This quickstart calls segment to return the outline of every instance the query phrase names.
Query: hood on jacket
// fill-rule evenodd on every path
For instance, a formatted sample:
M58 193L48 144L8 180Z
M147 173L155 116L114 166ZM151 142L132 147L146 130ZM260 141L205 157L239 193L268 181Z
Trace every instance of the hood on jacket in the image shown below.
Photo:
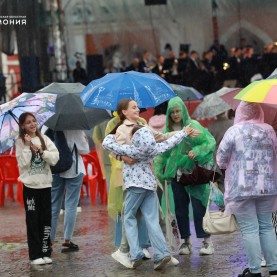
M132 138L132 143L136 148L140 150L143 155L151 155L155 150L156 146L156 142L152 131L147 127L142 127L144 128L141 128L135 132Z
M250 123L255 124L264 123L264 113L261 107L258 103L253 103L249 102L241 101L236 111L234 122L234 124L248 124Z
M178 107L181 109L182 119L182 127L187 126L190 122L191 124L191 119L189 115L188 111L183 101L180 97L177 96L170 99L169 103L168 101L168 106L166 114L166 125L165 132L168 132L173 131L172 126L173 122L174 123L171 118L171 112L173 108Z

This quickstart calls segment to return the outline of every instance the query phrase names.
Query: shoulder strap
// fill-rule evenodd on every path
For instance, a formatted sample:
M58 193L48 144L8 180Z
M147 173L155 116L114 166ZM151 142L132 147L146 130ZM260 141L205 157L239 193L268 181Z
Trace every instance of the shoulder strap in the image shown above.
M76 144L74 143L73 149L72 152L72 156L74 151L75 152L76 164L76 175L78 172L78 152Z

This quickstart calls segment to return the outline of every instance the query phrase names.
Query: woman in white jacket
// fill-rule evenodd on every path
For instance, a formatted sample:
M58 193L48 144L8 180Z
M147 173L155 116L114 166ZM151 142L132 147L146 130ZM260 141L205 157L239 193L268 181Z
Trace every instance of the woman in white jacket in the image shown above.
M51 192L52 174L50 169L50 165L55 165L59 159L59 153L53 142L46 136L41 134L38 128L35 116L31 113L25 112L19 118L19 136L16 142L16 157L20 173L19 180L24 184L23 189L24 203L26 215L27 235L29 251L29 257L31 261L31 264L39 265L47 263L52 263L50 243L51 219Z

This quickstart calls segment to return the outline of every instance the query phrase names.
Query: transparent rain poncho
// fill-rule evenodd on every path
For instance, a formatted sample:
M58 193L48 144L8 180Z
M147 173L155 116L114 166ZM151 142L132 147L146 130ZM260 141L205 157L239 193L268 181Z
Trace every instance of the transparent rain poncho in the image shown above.
M258 103L241 102L237 109L233 126L227 130L219 146L216 157L219 167L225 170L225 180L224 184L225 188L224 196L225 208L225 213L229 214L255 216L260 209L263 213L270 213L277 210L277 189L276 184L277 174L276 170L277 164L276 153L277 155L277 142L276 135L273 129L270 125L264 123L264 113L261 107ZM259 210L253 209L253 203L259 200L260 202Z
M194 138L189 137L182 141L179 145L157 157L154 162L154 167L155 173L161 183L164 184L165 180L169 180L175 178L178 168L183 172L189 172L195 165L196 161L200 167L204 167L211 170L214 166L214 161L213 157L216 144L215 140L211 134L201 124L196 121L191 119L184 103L179 97L174 97L169 101L166 116L166 127L164 133L173 131L172 126L172 121L170 116L172 108L179 107L182 111L182 127L186 126L191 123L191 127L201 131L200 135ZM205 207L207 205L210 189L209 184L204 184L195 186L191 185L184 187L187 192L202 202ZM174 211L173 193L172 192L171 186L169 186L169 194L171 210ZM192 150L195 155L195 159L191 161L188 157L188 153Z

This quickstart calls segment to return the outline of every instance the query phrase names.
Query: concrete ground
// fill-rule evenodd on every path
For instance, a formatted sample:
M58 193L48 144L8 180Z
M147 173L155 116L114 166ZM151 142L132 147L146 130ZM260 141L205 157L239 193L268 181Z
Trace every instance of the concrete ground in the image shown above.
M85 197L82 201L82 211L78 215L73 242L79 245L80 249L78 252L68 253L61 253L62 235L62 224L63 216L60 217L60 222L57 239L52 256L53 260L53 265L35 266L30 266L28 258L28 252L26 240L26 232L24 208L20 207L18 203L14 203L10 201L6 201L5 206L0 209L0 277L74 277L118 277L146 276L149 277L167 276L218 277L228 277L237 276L248 265L242 244L240 232L229 235L221 235L212 237L215 247L215 254L210 256L199 256L199 250L201 246L201 241L195 238L194 228L192 228L193 233L192 238L193 250L193 254L186 256L175 256L181 263L177 266L167 265L163 270L157 271L153 271L153 260L145 262L135 270L125 268L116 262L111 258L110 254L116 249L113 244L113 222L109 220L106 207L99 204L95 206L91 205L89 199ZM262 272L263 276L269 276L265 267Z

